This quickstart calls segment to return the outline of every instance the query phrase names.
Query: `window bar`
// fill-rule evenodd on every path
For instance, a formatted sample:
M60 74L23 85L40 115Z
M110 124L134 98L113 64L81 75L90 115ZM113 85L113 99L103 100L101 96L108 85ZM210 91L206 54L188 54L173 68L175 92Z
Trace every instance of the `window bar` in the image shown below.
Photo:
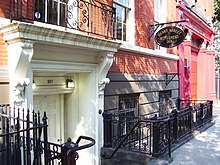
M42 12L41 14L42 20L42 22L46 22L45 16L46 4L47 0L46 1L45 3L45 0L42 0L42 10L41 8Z
M18 4L19 6L18 0L16 2L16 18L18 18Z
M55 11L54 4L54 0L52 0L52 11L51 9L52 22L51 22L53 25L54 21L54 9Z
M45 7L45 21L43 22L48 22L48 18L49 14L48 13L49 11L48 6L49 6L48 2L49 4L48 0L46 0L45 5L44 9Z
M62 0L57 0L57 10L56 8L57 12L57 17L56 20L57 18L56 22L57 20L57 25L60 25L60 21L62 6Z

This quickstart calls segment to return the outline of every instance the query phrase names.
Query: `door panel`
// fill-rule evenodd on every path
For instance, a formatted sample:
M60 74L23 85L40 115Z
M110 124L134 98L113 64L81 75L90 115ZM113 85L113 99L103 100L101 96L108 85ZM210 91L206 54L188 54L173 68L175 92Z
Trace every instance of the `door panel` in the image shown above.
M48 119L48 133L49 137L48 137L50 142L54 142L57 143L58 141L61 142L61 134L63 130L61 127L61 120L62 122L61 115L62 117L61 113L62 109L60 105L60 95L41 95L37 96L34 96L33 102L34 102L33 106L35 111L40 111L41 115L42 118L44 111L46 111Z

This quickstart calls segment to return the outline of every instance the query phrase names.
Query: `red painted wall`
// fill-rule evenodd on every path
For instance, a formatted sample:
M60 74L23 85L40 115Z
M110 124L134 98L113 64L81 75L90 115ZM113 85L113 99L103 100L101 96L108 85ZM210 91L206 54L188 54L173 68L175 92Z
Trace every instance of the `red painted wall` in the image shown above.
M195 14L191 11L185 7L183 2L177 5L177 18L182 19L189 19L189 22L183 24L185 28L190 36L187 41L178 46L179 64L178 62L179 78L179 94L180 98L187 99L208 99L215 100L215 75L214 77L215 69L214 61L215 61L214 51L209 49L213 46L213 41L214 33L211 27L209 26L203 21ZM202 0L195 6L201 8L198 13L204 16L209 21L213 13L213 7L212 3ZM183 62L186 58L188 62L188 66L184 69Z

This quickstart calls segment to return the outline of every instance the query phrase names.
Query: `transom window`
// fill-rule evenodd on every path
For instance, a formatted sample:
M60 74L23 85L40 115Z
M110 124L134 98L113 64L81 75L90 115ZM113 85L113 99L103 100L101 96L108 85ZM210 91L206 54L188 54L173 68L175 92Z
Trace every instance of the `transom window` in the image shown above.
M126 41L126 30L127 22L128 12L130 9L129 4L129 0L114 0L113 4L113 7L117 8L116 9L116 22L115 35L116 39L117 39L121 40Z

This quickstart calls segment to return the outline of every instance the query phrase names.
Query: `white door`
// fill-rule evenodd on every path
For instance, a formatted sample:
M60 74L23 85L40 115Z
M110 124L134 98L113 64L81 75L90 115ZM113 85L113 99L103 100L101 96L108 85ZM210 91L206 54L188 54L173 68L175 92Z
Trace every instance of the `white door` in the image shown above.
M57 94L58 95L40 95L34 96L33 101L33 106L35 111L40 111L41 116L43 116L44 110L47 114L48 120L48 134L49 142L60 143L62 143L63 134L63 130L65 129L62 128L63 124L62 125L63 119L62 120L63 112L63 108L61 104L62 104L61 95Z

